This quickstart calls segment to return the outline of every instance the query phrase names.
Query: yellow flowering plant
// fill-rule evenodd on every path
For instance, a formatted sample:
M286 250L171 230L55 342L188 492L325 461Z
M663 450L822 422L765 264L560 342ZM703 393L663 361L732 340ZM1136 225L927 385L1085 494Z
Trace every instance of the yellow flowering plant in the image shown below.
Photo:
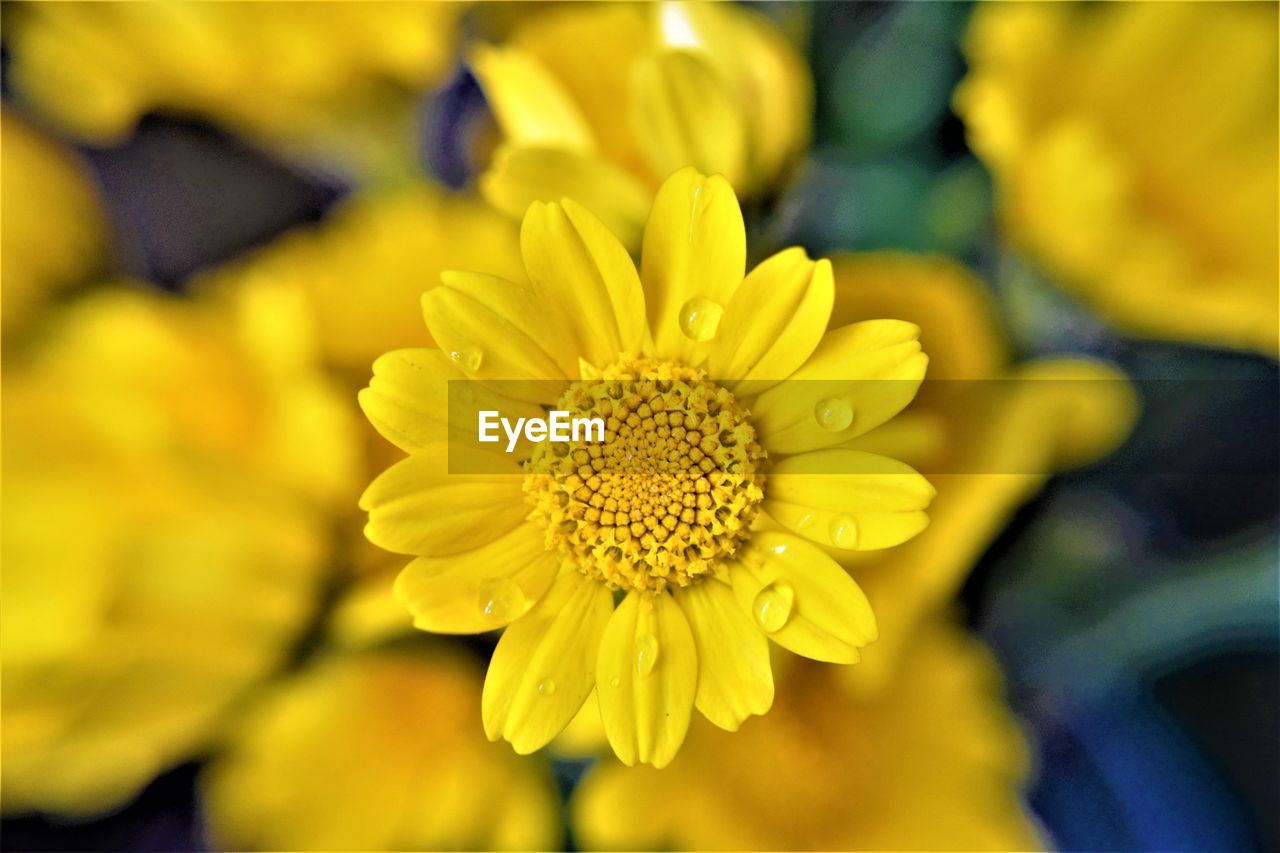
M159 111L213 120L272 147L311 161L351 166L360 175L379 177L414 171L412 112L416 95L441 81L454 65L459 16L468 8L464 2L292 3L192 3L165 0L153 3L89 2L15 4L6 8L6 41L12 53L11 78L16 94L49 121L74 136L101 145L126 139L144 113Z
M7 343L29 326L39 307L60 292L82 284L105 270L109 263L106 214L85 169L72 152L5 105L0 116L0 205L5 213L0 221L0 246L4 247L0 283L3 293L0 322Z
M946 617L933 615L910 636L901 665L883 690L868 698L828 668L799 660L780 677L778 702L770 713L731 736L707 724L693 726L685 749L667 769L628 768L606 757L588 771L570 800L573 832L583 849L801 850L1026 850L1043 849L1045 842L1019 796L1030 767L1027 747L1002 698L1002 677L990 652Z
M427 324L441 349L398 350L379 359L360 403L378 431L411 455L376 479L362 498L370 540L389 550L418 556L397 580L397 593L424 630L470 634L506 626L489 668L481 707L487 733L529 753L553 739L595 689L609 742L624 761L666 765L682 743L693 707L727 730L768 709L774 696L766 638L814 659L849 663L876 634L875 620L859 587L817 543L853 550L894 546L922 530L933 488L910 468L887 458L836 447L890 419L910 402L927 366L913 324L878 319L826 331L834 293L829 264L794 250L781 251L744 277L746 247L740 209L728 182L688 168L674 174L659 191L647 228L639 274L622 246L595 217L573 201L532 205L520 233L529 285L455 271L422 298ZM474 428L476 405L511 379L534 380L533 401L606 420L605 442L540 446L507 473L452 474L446 459L449 430ZM472 407L443 405L448 379L476 380ZM539 411L531 401L507 399L508 410ZM547 388L561 390L560 398L538 399Z
M890 455L926 472L939 493L930 508L930 527L897 549L867 553L831 552L854 574L870 599L882 629L880 640L865 652L862 664L848 674L869 691L891 678L902 647L909 642L919 622L951 599L1015 511L1039 492L1051 475L1105 458L1128 437L1138 416L1138 397L1125 375L1116 366L1082 356L1048 356L1020 362L1013 357L990 292L970 271L948 258L891 252L843 253L833 257L835 288L833 326L877 316L896 316L920 326L922 344L930 353L930 372L910 410L851 443L860 450Z
M1099 7L1072 4L997 3L978 6L964 43L971 71L955 93L955 106L967 125L971 145L993 173L999 214L1008 240L1060 284L1123 329L1144 336L1248 349L1273 356L1280 352L1280 305L1276 273L1280 211L1277 165L1277 105L1274 82L1278 40L1277 6L1265 3L1116 4Z
M40 810L83 816L122 804L156 775L210 745L226 715L248 690L282 665L313 611L328 563L327 523L342 515L355 474L355 425L334 389L317 370L297 291L262 287L181 301L130 286L104 286L50 317L47 333L4 363L3 454L3 681L0 708L4 813Z
M513 217L522 217L531 202L573 198L595 213L628 248L638 247L653 195L667 175L686 165L724 176L742 198L756 198L776 188L808 142L813 87L806 66L789 42L765 16L737 5L693 2L574 4L525 16L501 44L473 46L469 62L484 91L503 138L480 184L490 202Z
M485 740L473 718L481 687L480 666L466 655L437 642L427 648L393 647L353 649L330 648L299 672L275 682L250 703L229 728L225 745L199 778L214 843L237 849L361 849L365 850L448 849L525 850L558 848L562 833L561 807L546 763L517 755Z

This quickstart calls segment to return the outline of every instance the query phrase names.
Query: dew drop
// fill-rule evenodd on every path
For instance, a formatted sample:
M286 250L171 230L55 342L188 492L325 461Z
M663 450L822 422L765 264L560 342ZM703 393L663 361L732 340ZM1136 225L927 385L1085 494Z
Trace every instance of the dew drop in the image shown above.
M461 369L466 372L475 372L481 365L483 358L482 353L476 349L467 348L449 352L449 357L452 362Z
M679 325L683 333L692 340L702 342L710 340L715 334L724 312L723 306L711 300L701 297L695 297L684 303L679 312Z
M858 533L855 520L848 516L840 515L831 520L829 530L830 540L836 547L851 549L855 547L858 539Z
M778 580L765 586L755 597L752 610L759 626L767 633L774 633L784 627L791 616L794 600L794 589L788 581Z
M556 691L556 683L550 679L546 679L539 682L537 686L538 693L545 697L550 697L554 695Z
M638 638L635 659L636 672L641 676L647 676L652 672L655 666L659 652L659 645L656 637L651 634L644 634Z
M617 688L621 685L621 680L619 676L615 676L611 678L609 683L611 687Z
M843 431L849 427L853 419L853 408L848 401L840 398L831 397L823 399L816 404L814 414L816 421L822 428L834 432Z
M505 623L521 613L526 602L523 592L515 582L507 578L498 578L481 584L478 595L480 609L484 617L498 623Z
M797 532L806 530L812 526L815 520L814 513L805 513L795 522L795 528Z

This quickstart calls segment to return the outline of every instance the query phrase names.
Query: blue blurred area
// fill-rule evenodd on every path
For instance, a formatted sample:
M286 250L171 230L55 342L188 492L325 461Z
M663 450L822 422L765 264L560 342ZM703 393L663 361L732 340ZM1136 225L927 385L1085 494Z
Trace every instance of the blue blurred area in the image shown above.
M292 226L317 220L342 195L346 188L315 175L304 174L223 131L205 124L171 117L145 117L131 138L112 148L84 148L111 216L123 272L172 289L201 268L214 265L269 241Z

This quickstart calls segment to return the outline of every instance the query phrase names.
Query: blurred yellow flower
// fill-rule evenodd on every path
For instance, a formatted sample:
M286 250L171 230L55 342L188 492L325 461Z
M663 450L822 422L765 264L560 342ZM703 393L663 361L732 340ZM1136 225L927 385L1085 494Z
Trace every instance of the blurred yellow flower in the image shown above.
M3 259L0 276L0 330L7 338L29 319L35 308L58 291L83 283L102 271L107 261L107 225L104 211L83 167L69 150L44 134L6 106L0 116L0 207L5 212L0 221L0 255Z
M757 197L775 186L808 142L813 87L806 66L786 39L760 14L733 4L665 2L634 4L576 4L528 17L502 46L477 46L470 52L471 65L486 94L504 139L481 183L486 195L497 207L519 218L532 202L575 198L595 214L630 248L637 247L655 190L668 175L686 165L726 177L741 197Z
M315 354L296 291L265 287L184 301L120 285L91 294L51 318L47 335L5 362L3 422L3 610L2 682L3 809L6 814L33 809L85 815L121 804L158 773L206 746L223 716L249 685L279 667L310 617L330 551L326 524L349 500L354 475L355 425L342 401L314 368Z
M251 705L232 728L225 751L214 758L201 780L210 834L215 844L233 849L350 850L548 850L561 844L560 804L547 766L534 759L521 758L486 741L473 716L481 692L480 666L442 648L425 650L387 649L324 656L298 674L276 685Z
M524 281L516 224L477 199L447 193L424 183L357 195L338 206L320 226L295 229L265 247L199 278L198 285L211 289L267 283L288 284L305 290L326 362L343 369L364 371L373 359L390 348L431 345L431 338L422 324L419 309L422 292L439 285L441 271L452 268L474 270L517 281Z
M397 593L423 630L470 634L506 626L487 675L482 704L486 732L526 753L544 746L569 722L595 687L609 743L626 763L668 764L683 741L693 707L729 731L769 708L774 694L766 638L808 658L849 663L877 632L861 589L822 550L822 543L850 551L891 547L923 530L933 488L909 467L885 457L835 447L887 421L911 401L927 366L914 325L888 319L827 329L834 295L830 265L790 248L763 262L744 278L746 249L741 210L727 181L686 168L673 175L660 190L647 226L640 274L622 246L595 217L573 201L533 205L523 221L521 245L530 286L472 273L452 272L422 298L427 324L441 349L403 349L381 357L359 401L377 430L410 455L377 478L362 498L370 541L393 552L418 555L397 580ZM448 429L474 430L477 411L488 406L519 416L544 414L538 404L607 420L604 442L526 445L518 457L494 452L499 473L448 473ZM446 379L480 380L469 407L444 400Z
M627 768L607 759L589 771L574 794L571 811L575 838L584 849L769 850L1031 850L1044 845L1019 797L1028 768L1025 744L1002 701L999 669L982 646L936 616L913 635L902 664L882 693L870 699L855 693L830 670L800 661L782 676L775 710L731 736L703 724L692 729L685 750L662 775L648 768Z
M391 143L389 129L409 120L415 94L439 82L454 64L457 19L467 5L453 2L195 3L166 1L143 3L31 3L6 10L6 39L12 54L11 78L17 94L71 134L100 145L127 137L142 114L157 110L194 115L225 124L262 141L319 156L335 153L324 147L343 145L343 154L376 159ZM412 133L395 140L408 150L397 153L412 160Z
M921 343L930 353L930 372L910 410L848 445L867 451L888 454L927 472L938 494L930 509L930 528L898 549L870 554L833 553L850 571L868 595L880 626L880 639L848 675L870 690L889 679L903 646L911 639L920 620L953 597L973 566L1019 506L1036 493L1054 472L1091 462L1110 453L1129 433L1138 415L1134 389L1116 369L1091 359L1058 357L1018 363L1011 360L990 296L979 282L959 264L944 258L884 252L852 254L834 257L835 301L831 325L887 316L900 317L921 327Z
M1251 349L1274 355L1280 348L1277 263L1280 226L1277 124L1277 6L1272 3L1141 3L1094 5L992 3L978 7L965 43L972 72L956 93L956 107L968 125L970 142L994 174L1001 218L1013 242L1060 283L1126 330L1148 336Z

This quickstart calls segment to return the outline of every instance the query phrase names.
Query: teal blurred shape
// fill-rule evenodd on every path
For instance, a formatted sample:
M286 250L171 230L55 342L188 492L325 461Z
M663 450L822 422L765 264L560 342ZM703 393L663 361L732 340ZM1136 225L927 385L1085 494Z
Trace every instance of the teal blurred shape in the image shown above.
M947 111L951 92L963 69L957 41L970 7L963 3L895 3L888 6L855 35L827 81L826 92L832 134L842 142L847 151L862 157L879 156L895 150L937 128Z
M786 233L780 237L780 246L789 240L802 243L812 251L822 253L843 249L895 248L925 251L928 247L922 204L929 190L931 175L927 168L914 160L894 159L866 162L852 162L838 154L827 156L818 153L808 164L783 203L781 220L785 223Z
M986 170L973 158L965 158L948 167L938 175L930 187L923 203L924 225L930 248L961 256L971 250L980 234L987 228L991 217L991 184Z

